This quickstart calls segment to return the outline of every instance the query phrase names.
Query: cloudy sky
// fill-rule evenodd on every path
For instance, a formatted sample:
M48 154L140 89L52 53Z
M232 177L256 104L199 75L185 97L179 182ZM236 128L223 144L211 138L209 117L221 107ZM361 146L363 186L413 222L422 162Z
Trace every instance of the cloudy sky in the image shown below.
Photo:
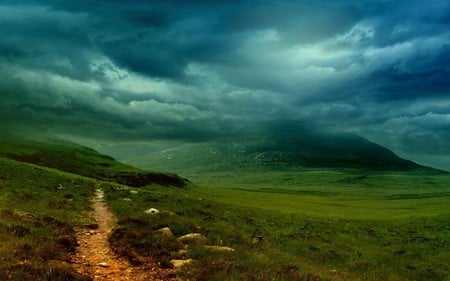
M28 126L57 133L111 141L141 141L164 140L200 141L220 136L255 120L290 119L312 122L323 127L351 131L390 148L404 157L444 168L450 168L450 3L446 0L353 1L348 0L282 1L211 1L77 0L0 0L0 114L3 130L24 128Z

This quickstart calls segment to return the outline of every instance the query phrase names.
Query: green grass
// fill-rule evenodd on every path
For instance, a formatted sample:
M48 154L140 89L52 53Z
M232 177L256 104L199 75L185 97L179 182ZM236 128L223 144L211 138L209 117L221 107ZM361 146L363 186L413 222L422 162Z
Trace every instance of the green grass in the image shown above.
M209 244L230 246L236 249L235 253L217 254L200 247L190 249L183 257L197 259L197 264L183 272L185 277L195 280L435 280L449 280L450 240L450 210L449 177L443 174L369 173L358 174L354 171L305 170L300 173L290 172L278 172L243 176L239 175L220 178L216 175L206 179L202 186L189 186L185 189L151 186L138 189L139 194L132 194L126 189L105 186L108 200L121 222L112 237L111 242L119 252L150 256L154 253L157 258L166 261L178 256L176 241L163 241L154 230L168 225L177 236L193 232L200 232L207 236ZM143 213L151 207L176 213L153 216ZM252 244L253 236L263 236L263 243ZM165 243L170 245L169 250L163 251ZM122 200L129 197L131 202Z
M179 274L191 280L396 280L449 280L450 240L450 177L446 174L429 171L397 172L375 172L367 170L323 169L305 169L277 171L245 171L187 174L197 185L189 184L183 188L153 184L140 187L131 187L112 182L90 179L46 168L0 158L0 276L6 280L83 280L65 262L74 248L74 227L90 223L84 213L90 209L89 199L97 186L105 191L107 202L120 221L109 239L116 252L127 257L134 263L143 263L148 258L157 258L162 266L169 266L172 258L191 258L197 261ZM124 167L109 158L77 146L73 148L47 143L48 147L25 144L14 146L1 144L0 151L13 151L16 159L24 161L30 155L38 155L38 163L68 171L68 167L76 167L71 172L96 177L100 173L114 175L128 169L133 174L134 168ZM200 246L190 247L186 253L177 251L183 246L173 237L166 237L155 231L168 225L176 236L199 231L206 236L210 245L221 245L236 248L234 253L218 253ZM148 208L156 208L162 211L159 215L144 214ZM252 239L257 236L263 238L261 243L254 244Z
M67 263L70 254L75 251L76 240L73 228L89 222L85 216L90 207L89 199L92 195L95 182L73 175L32 165L20 163L0 158L0 241L0 275L2 280L90 280L86 277L79 276Z
M16 160L21 162L25 162L53 168L71 173L106 181L110 181L133 186L143 186L152 183L156 183L166 185L176 185L181 186L185 185L186 181L174 174L166 173L157 173L144 171L134 167L115 161L112 157L100 154L94 150L77 144L60 139L54 138L50 138L34 140L14 137L5 138L0 136L0 157L4 157Z

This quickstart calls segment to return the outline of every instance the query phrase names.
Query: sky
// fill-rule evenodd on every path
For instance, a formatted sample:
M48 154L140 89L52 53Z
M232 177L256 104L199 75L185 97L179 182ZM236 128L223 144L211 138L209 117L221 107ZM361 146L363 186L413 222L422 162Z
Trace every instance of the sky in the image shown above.
M0 0L0 114L2 130L25 130L30 127L43 131L113 142L146 142L172 140L187 142L215 139L256 121L287 119L310 123L318 127L352 132L385 146L405 158L450 170L450 3L445 0L352 1L348 0L282 1L209 1L77 0Z

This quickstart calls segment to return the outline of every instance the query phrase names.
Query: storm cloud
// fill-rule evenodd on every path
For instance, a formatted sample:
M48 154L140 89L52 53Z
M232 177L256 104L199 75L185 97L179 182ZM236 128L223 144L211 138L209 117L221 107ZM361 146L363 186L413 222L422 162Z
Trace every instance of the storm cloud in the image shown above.
M201 141L222 136L256 121L279 119L299 120L327 128L351 131L388 147L407 158L443 168L450 168L448 139L450 135L450 4L446 1L330 1L216 1L131 1L5 0L0 3L0 114L4 130L26 126L61 134L113 141L145 141L162 140Z

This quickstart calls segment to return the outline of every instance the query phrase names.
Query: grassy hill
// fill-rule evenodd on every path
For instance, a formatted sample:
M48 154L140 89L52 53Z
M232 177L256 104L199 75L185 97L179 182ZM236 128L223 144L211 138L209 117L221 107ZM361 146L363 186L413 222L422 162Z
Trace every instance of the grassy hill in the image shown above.
M60 139L54 138L42 138L36 141L24 138L10 137L0 137L0 156L20 161L58 169L59 170L102 180L112 181L131 186L142 186L150 184L172 185L181 187L186 184L186 180L179 177L175 174L163 173L147 172L131 166L115 161L112 157L100 154L94 150L77 144Z
M326 132L291 121L273 121L253 126L242 130L222 139L208 142L184 144L163 149L146 154L126 160L125 162L139 167L160 170L169 170L190 175L197 173L204 173L247 170L251 173L255 171L291 170L305 168L332 168L377 170L390 171L404 171L422 169L432 173L432 169L421 166L411 161L400 158L391 151L354 134L335 132Z
M85 276L78 275L67 262L77 246L74 228L93 223L85 214L91 209L89 200L93 193L96 183L92 180L74 175L33 165L25 164L2 158L0 160L0 280L33 280L40 281L59 280L64 281L75 280L91 280Z

